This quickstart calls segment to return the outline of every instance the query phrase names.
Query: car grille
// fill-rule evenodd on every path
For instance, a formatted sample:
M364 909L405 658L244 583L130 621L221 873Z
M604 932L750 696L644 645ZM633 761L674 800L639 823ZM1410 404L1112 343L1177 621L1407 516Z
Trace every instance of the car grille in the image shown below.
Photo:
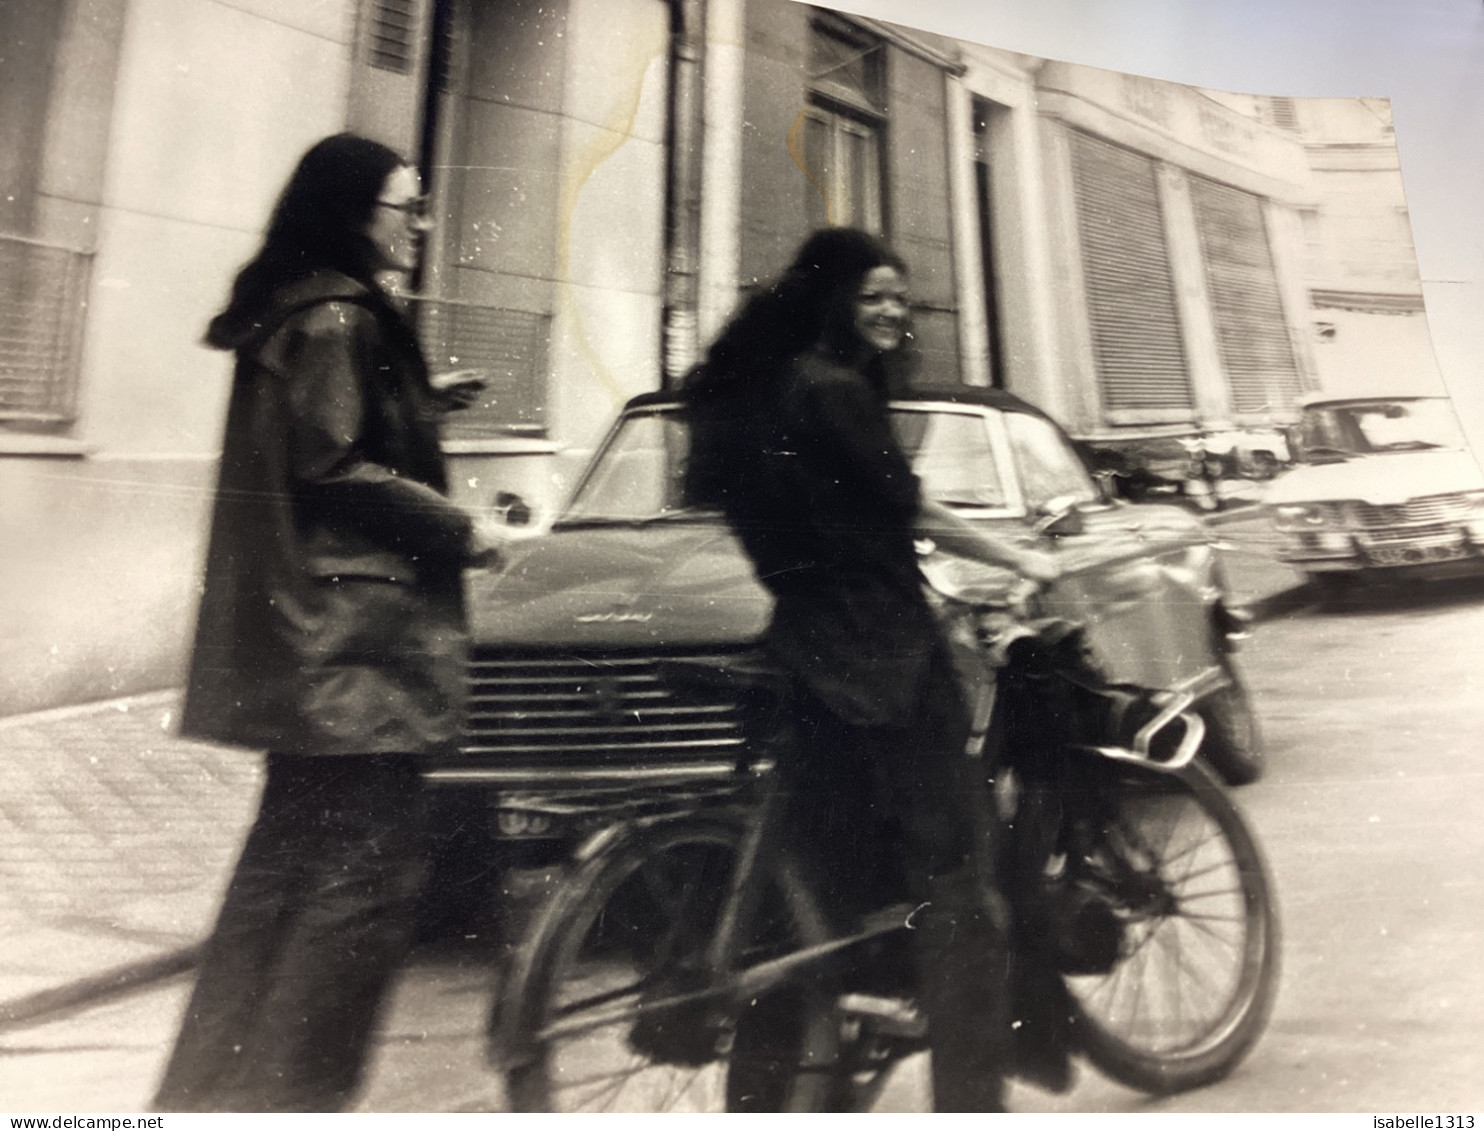
M1463 494L1453 493L1416 498L1397 505L1378 505L1359 501L1352 504L1352 520L1362 530L1381 530L1402 526L1414 528L1463 521L1470 517L1472 509L1467 498ZM1409 531L1409 536L1423 532Z
M1411 525L1381 530L1369 529L1358 535L1361 544L1369 546L1389 544L1405 544L1436 539L1458 539L1460 536L1455 526L1444 524L1428 524L1424 525Z
M470 702L463 753L527 759L537 765L618 764L642 767L660 761L686 761L735 757L743 743L737 698L722 684L702 690L687 685L683 693L661 676L666 662L723 663L726 657L715 653L653 654L516 654L476 648L469 667Z

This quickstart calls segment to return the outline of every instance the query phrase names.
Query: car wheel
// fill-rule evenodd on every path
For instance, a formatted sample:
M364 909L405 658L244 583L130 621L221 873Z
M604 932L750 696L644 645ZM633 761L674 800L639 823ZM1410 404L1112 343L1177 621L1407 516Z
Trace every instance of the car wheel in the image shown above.
M1250 784L1261 776L1265 767L1265 753L1259 728L1248 692L1239 674L1228 659L1222 662L1230 679L1228 685L1212 693L1201 702L1199 710L1208 730L1201 751L1207 762L1230 785Z

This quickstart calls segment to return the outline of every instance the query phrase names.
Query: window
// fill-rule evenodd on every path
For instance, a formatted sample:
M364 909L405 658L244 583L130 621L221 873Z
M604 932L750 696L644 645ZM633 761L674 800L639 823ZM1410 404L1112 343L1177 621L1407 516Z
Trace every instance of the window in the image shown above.
M881 44L860 34L840 20L822 16L813 23L810 46L809 101L801 120L802 153L796 133L790 145L809 182L808 219L810 226L849 225L880 233L883 225L881 137L884 123L883 80L884 50Z
M1072 169L1091 337L1105 416L1115 424L1190 420L1193 416L1193 399L1171 270L1154 159L1084 133L1072 132Z
M421 340L431 371L481 369L486 383L476 403L449 417L444 426L445 439L472 440L507 434L544 434L544 387L551 327L550 314L461 301L420 297L415 299L416 320Z
M809 196L808 218L811 228L828 225L855 226L879 233L881 229L879 151L877 131L874 127L823 105L812 105L805 112L805 171L814 190Z
M1366 455L1377 453L1429 450L1465 450L1467 445L1451 403L1442 399L1421 399L1408 401L1370 402L1355 404L1314 406L1305 411L1300 426L1300 444L1305 455L1326 454Z
M398 74L410 74L413 69L416 48L415 39L418 17L416 0L375 0L370 9L367 48L369 60L372 66Z
M557 272L555 241L539 235L556 229L561 126L559 89L567 45L565 7L538 0L503 0L499 3L434 0L424 4L430 35L423 120L423 166L438 225L428 238L415 308L418 329L431 370L483 370L487 383L475 405L449 416L442 431L446 441L477 444L505 436L540 436L546 434L553 316L551 282ZM402 5L381 2L382 10Z
M0 424L36 428L68 423L74 416L80 341L91 255L80 251L0 234Z
M1292 97L1270 97L1265 100L1265 108L1264 118L1275 127L1292 132L1299 132L1300 126L1297 105Z
M0 425L47 429L72 420L76 392L78 349L84 313L90 254L35 238L41 232L43 195L39 178L46 154L46 127L65 4L0 3L0 150L8 159L0 165Z
M1237 414L1264 414L1293 408L1303 388L1294 354L1262 212L1262 202L1252 194L1200 177L1191 177L1191 193L1203 255L1217 339L1232 398L1232 407Z

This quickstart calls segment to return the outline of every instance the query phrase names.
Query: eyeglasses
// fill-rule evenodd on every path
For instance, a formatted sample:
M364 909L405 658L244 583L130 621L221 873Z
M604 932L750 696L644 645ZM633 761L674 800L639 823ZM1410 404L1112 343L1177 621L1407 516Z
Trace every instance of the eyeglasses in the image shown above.
M413 219L427 219L430 214L430 202L426 196L418 196L404 202L376 201L377 206L400 212Z

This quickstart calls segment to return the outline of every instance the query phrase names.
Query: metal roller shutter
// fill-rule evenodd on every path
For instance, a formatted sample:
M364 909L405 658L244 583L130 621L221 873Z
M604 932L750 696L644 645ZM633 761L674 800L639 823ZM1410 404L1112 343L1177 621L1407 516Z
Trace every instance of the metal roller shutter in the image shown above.
M1171 275L1154 160L1074 130L1071 149L1074 187L1090 325L1104 412L1111 422L1133 422L1191 418L1193 399Z
M1258 414L1292 409L1303 390L1281 301L1260 200L1249 193L1193 175L1190 183L1219 349L1231 390L1233 410L1239 414Z

